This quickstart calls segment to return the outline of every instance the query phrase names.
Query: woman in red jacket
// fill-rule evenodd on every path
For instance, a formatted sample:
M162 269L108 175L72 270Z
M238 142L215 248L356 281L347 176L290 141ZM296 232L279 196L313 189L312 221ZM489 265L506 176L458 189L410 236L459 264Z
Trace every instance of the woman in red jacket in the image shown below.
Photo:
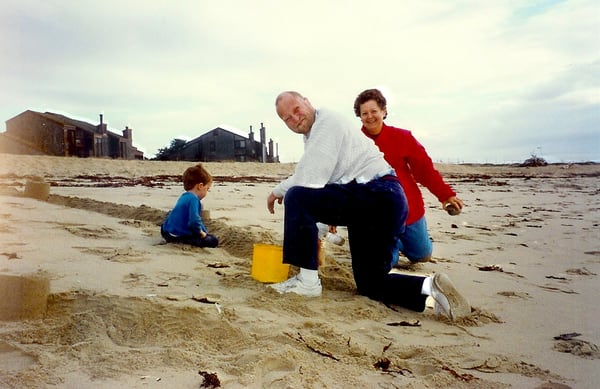
M417 141L410 131L386 125L383 120L387 117L387 102L382 93L376 89L368 89L358 95L354 103L354 109L356 116L360 118L363 125L361 129L364 134L371 138L383 153L386 160L394 168L406 195L409 207L406 223L406 232L399 238L398 249L412 262L429 261L432 253L432 245L427 228L423 197L417 183L423 185L442 203L442 207L452 214L457 214L463 208L463 202L456 196L456 192L446 183L434 166L424 147ZM453 208L455 212L451 211L448 207Z

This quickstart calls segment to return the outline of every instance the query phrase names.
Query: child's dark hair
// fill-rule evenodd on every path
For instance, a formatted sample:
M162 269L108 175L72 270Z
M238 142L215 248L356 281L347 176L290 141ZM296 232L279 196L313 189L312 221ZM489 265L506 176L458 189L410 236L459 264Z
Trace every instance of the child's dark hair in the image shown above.
M383 110L386 109L387 102L385 98L381 92L377 89L367 89L359 94L355 100L354 105L354 111L356 116L360 118L360 106L368 101L373 100L377 103L378 107ZM387 118L387 111L386 113L383 119Z
M212 175L200 164L187 168L183 174L183 179L184 189L187 191L192 189L196 185L200 183L207 185L212 183Z

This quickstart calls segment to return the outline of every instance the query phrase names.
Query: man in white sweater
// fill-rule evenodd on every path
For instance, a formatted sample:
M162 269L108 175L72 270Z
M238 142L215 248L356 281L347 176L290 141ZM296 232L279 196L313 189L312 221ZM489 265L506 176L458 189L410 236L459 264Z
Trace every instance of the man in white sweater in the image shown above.
M470 314L470 305L456 290L447 276L441 273L428 277L390 273L397 241L403 232L408 208L404 193L395 173L372 140L362 135L354 126L328 110L315 110L307 98L296 92L289 91L280 93L276 100L276 109L279 116L291 130L304 136L305 149L293 175L277 185L267 199L267 209L273 214L276 201L280 204L284 201L284 226L283 261L301 268L299 274L283 282L270 285L280 293L294 293L305 296L321 296L322 288L318 273L318 222L339 226L347 226L353 272L358 292L373 299L402 306L420 312L424 311L426 297L432 295L437 313L443 312L453 320Z

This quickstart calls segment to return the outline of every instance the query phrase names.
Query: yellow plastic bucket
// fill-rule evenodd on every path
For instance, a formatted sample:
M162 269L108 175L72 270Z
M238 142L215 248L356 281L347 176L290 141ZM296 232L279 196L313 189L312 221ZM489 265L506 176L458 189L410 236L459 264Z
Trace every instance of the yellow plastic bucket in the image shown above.
M285 281L288 277L290 264L282 264L282 247L280 246L267 244L254 244L253 249L253 254L251 272L252 278L265 283L275 283Z

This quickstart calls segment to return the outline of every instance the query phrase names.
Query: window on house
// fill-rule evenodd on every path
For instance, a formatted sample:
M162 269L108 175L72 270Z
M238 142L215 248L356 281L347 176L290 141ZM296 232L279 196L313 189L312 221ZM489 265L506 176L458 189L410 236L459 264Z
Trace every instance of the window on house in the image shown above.
M235 142L235 147L238 149L245 149L246 147L246 141L244 140L239 140Z
M216 142L213 141L209 143L209 151L211 152L215 152L216 150Z

